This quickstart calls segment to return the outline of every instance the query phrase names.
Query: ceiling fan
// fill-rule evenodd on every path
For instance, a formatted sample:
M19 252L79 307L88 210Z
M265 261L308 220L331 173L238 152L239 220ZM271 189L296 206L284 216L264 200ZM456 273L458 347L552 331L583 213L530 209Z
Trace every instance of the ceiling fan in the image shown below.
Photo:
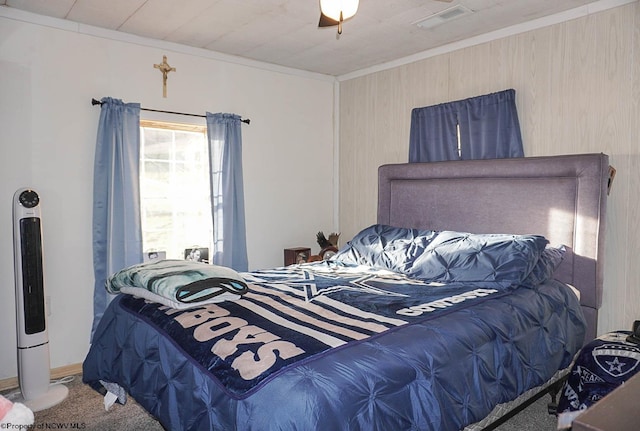
M319 0L321 12L318 27L325 27L338 26L338 35L342 34L342 22L353 17L358 10L359 0ZM433 0L449 3L454 0Z

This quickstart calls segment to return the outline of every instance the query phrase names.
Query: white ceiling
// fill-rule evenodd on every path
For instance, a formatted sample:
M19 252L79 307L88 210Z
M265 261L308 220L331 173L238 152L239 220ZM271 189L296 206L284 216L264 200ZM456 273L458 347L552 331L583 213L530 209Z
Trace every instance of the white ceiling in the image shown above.
M362 0L355 17L345 22L342 35L337 37L336 27L318 28L319 0L0 0L0 5L67 20L150 38L162 40L302 70L337 76L343 75L413 55L433 48L594 3L601 3L603 0L454 0L450 3L436 0ZM475 13L448 21L434 28L420 29L414 22L456 5L464 5Z

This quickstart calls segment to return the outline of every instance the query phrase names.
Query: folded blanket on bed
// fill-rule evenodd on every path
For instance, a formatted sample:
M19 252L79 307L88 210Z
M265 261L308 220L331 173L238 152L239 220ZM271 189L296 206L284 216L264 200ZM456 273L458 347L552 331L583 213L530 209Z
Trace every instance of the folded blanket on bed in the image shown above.
M161 260L148 262L128 267L110 276L106 282L106 289L111 293L124 293L138 296L174 308L183 309L205 304L239 299L248 289L247 285L243 278L231 268L192 261L178 260Z

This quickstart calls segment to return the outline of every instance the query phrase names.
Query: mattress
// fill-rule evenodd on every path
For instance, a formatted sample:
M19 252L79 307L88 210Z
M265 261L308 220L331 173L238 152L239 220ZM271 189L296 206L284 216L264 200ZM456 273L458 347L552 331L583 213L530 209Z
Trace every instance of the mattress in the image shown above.
M586 325L578 299L568 286L553 279L517 285L449 280L444 283L422 280L375 266L332 261L306 264L242 274L250 288L243 298L179 311L132 295L120 295L112 302L101 321L83 367L83 380L98 389L103 381L120 385L168 429L175 430L200 429L231 430L410 430L458 430L483 419L496 406L548 381L559 370L567 367L583 342Z

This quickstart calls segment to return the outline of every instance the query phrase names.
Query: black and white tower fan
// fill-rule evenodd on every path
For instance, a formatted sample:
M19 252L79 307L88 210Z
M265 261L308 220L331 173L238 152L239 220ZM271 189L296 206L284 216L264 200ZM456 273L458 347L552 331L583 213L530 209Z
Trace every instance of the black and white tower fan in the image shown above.
M14 193L13 204L14 238L14 259L16 298L18 378L23 400L15 400L23 403L33 411L40 411L51 407L63 401L68 395L68 388L61 384L50 385L49 341L47 328L43 266L40 199L34 190L23 188Z

